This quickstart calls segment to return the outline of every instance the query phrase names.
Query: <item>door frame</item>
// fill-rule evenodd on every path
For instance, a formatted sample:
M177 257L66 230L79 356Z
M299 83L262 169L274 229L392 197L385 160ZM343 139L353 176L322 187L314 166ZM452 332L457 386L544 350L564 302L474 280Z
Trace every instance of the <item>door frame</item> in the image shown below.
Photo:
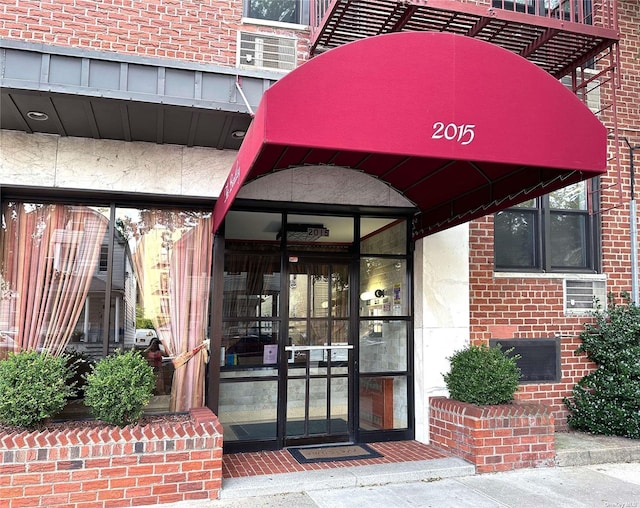
M249 200L236 200L233 210L260 213L281 213L284 221L290 213L326 216L354 217L354 239L361 238L360 223L363 217L394 218L407 221L407 254L373 255L377 257L402 257L406 259L408 279L406 295L410 299L409 310L411 315L413 307L413 254L415 245L411 240L412 217L415 210L406 208L358 207L347 205L325 205L319 208L317 204L296 203L295 207L286 202L257 202ZM392 441L415 439L414 360L413 318L410 314L406 319L408 326L407 349L408 363L405 375L407 382L407 428L373 430L360 428L359 386L360 382L360 341L354 339L352 374L349 379L350 403L354 405L350 410L350 441L357 442ZM211 303L212 308L210 332L212 339L212 352L220 349L223 332L223 318L222 314L224 261L227 251L224 223L215 238L213 252L213 279ZM284 419L281 412L284 384L280 382L282 375L280 361L276 376L278 381L277 395L276 436L267 440L229 441L224 443L224 453L284 449ZM347 252L326 252L317 257L340 259L351 264L350 283L354 288L360 288L360 264L362 257L360 242L356 240ZM220 392L221 371L217 361L209 362L207 404L217 415ZM280 251L282 284L288 283L289 271L285 271L289 256L312 256L319 253L288 248L283 239ZM360 325L359 296L357 289L351 296L350 321L353 328L352 333L358 333ZM283 309L288 309L288 290L281 293ZM279 354L283 353L284 345L279 346Z
M357 311L357 291L359 274L357 257L353 252L341 254L337 254L333 252L309 252L292 250L284 253L282 257L281 282L282 287L287 287L286 291L281 291L281 303L282 309L280 338L288 337L289 329L289 286L291 257L304 262L313 262L321 264L346 266L349 280L348 324L349 328L348 344L351 346L347 364L347 433L297 437L288 437L286 433L287 417L288 383L288 355L286 339L279 341L279 356L281 360L279 366L278 386L277 431L279 446L284 447L325 443L356 442L357 424L357 406L355 398L357 394L357 364L358 346L357 333L359 326ZM307 396L305 403L309 403Z

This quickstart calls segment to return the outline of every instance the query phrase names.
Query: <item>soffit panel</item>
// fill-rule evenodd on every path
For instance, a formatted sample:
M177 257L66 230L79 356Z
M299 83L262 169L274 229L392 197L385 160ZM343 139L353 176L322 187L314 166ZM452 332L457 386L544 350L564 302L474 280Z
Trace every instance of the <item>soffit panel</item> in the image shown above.
M251 113L259 103L263 93L283 75L278 73L247 71L212 65L203 65L123 55L2 40L0 44L0 82L2 106L0 128L5 129L104 139L169 143L237 150L242 140L231 134L235 131L246 131L251 121ZM26 115L30 111L41 111L49 117L46 121L33 121ZM242 88L247 103L237 88Z

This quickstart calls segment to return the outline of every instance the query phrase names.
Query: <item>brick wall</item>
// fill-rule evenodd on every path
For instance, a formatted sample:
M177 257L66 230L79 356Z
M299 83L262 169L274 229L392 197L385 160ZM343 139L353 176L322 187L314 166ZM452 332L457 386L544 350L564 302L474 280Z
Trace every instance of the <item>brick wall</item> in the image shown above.
M239 29L269 34L293 36L299 38L298 55L300 62L308 52L308 32L242 23L242 0L21 0L13 3L4 2L0 4L0 38L104 51L218 64L226 66L235 66L236 58L237 34Z
M192 409L190 421L119 428L73 428L58 431L24 432L18 434L0 433L0 507L11 508L32 506L88 508L101 508L170 503L190 500L217 499L222 479L222 428L215 415L207 408Z
M525 468L553 466L555 462L554 425L554 416L544 405L520 403L492 406L477 406L439 397L430 399L430 443L441 448L474 464L478 473L494 472Z
M565 430L567 413L562 401L565 396L569 396L575 383L595 367L582 355L576 355L575 351L580 343L578 336L591 317L564 316L562 279L541 276L534 278L495 278L493 267L493 216L487 216L470 224L470 314L472 343L486 343L491 338L535 338L561 336L561 356L562 378L560 382L522 385L516 395L519 400L542 402L549 405L553 412L558 430ZM622 138L618 149L610 142L610 161L608 174L602 178L601 191L599 196L602 209L607 209L599 215L602 227L602 266L607 278L607 290L619 295L621 291L631 292L629 206L630 192L629 157L625 142ZM640 42L637 26L640 22L640 4L635 0L618 0L619 27L621 35L619 67L621 80L616 92L618 104L617 117L620 136L628 138L632 145L640 145ZM601 112L600 118L612 133L614 123L612 109ZM600 88L604 107L611 103L612 97L608 83ZM640 182L636 181L636 201L640 196ZM640 149L636 154L636 166L640 168Z
M564 315L562 280L553 278L494 278L493 273L493 217L486 217L471 223L470 228L470 298L471 342L475 344L486 343L492 338L540 338L561 335L561 381L554 383L522 384L516 394L518 400L539 402L548 405L553 412L557 430L566 430L568 413L562 399L570 395L575 384L595 367L584 354L578 355L574 353L580 344L579 333L590 318Z

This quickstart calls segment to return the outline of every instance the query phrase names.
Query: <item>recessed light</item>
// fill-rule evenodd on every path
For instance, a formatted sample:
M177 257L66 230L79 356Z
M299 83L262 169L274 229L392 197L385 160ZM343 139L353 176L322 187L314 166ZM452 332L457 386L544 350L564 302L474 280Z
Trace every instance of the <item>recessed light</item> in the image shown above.
M37 111L30 111L27 113L27 117L33 120L38 121L45 121L49 118L47 114L43 112Z
M236 130L231 133L231 137L235 139L242 139L245 137L246 133L246 131L242 130Z

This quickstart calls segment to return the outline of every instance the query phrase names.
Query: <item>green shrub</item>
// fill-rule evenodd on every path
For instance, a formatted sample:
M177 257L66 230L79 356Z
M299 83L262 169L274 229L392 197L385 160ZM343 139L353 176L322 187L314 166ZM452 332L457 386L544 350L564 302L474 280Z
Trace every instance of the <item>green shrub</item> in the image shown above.
M69 398L75 395L75 386L71 380L74 374L74 366L66 356L53 356L47 353L40 353L36 351L23 351L19 353L10 353L6 359L0 361L0 421L6 424L29 428L36 426L46 419L61 411Z
M599 308L594 314L595 324L587 323L580 336L582 343L575 353L586 353L586 357L598 365L598 369L582 378L574 388L572 393L573 397L564 400L569 412L568 423L573 428L599 434L623 436L633 438L640 438L640 307L631 303L627 294L623 294L623 304L616 304L614 297L609 295L609 309L605 311Z
M142 415L144 407L150 402L155 384L155 376L152 368L138 351L129 351L125 353L117 352L98 361L91 373L86 376L85 395L84 404L90 408L94 417L105 422L121 426L136 423Z
M443 376L451 398L459 401L482 405L502 404L512 400L517 389L521 373L516 364L517 355L511 357L507 356L511 350L504 352L498 347L490 348L486 345L476 346L472 345L455 353L450 359L451 365L449 373Z

